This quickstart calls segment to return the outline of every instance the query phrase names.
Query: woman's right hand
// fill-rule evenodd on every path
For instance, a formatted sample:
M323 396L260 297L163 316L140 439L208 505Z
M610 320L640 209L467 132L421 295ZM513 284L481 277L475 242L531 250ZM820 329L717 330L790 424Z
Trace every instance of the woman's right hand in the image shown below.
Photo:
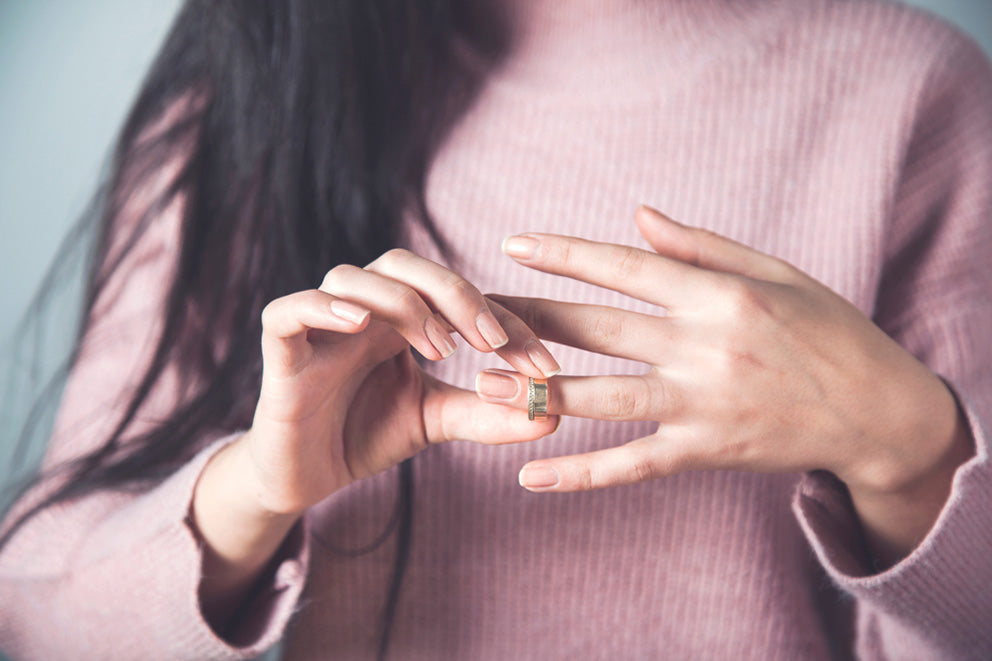
M459 389L429 376L416 362L411 347L430 360L441 360L455 350L449 329L459 333L475 350L497 352L518 372L536 377L549 376L559 370L555 359L525 324L452 271L404 250L392 250L364 268L342 265L328 272L319 288L290 294L268 304L262 314L263 376L251 430L216 453L206 464L194 491L190 518L204 546L199 597L204 617L220 635L302 512L348 484L387 469L432 443L460 439L496 444L532 440L553 432L558 418L530 422L525 412L480 400L474 391Z
M456 348L449 330L459 333L473 348L485 352L495 351L515 369L528 376L547 377L559 371L558 364L537 337L519 318L485 297L465 279L438 264L399 248L386 253L363 269L345 264L329 271L318 289L293 293L270 303L262 313L263 374L260 395L251 430L237 442L245 444L259 506L272 513L298 513L352 482L382 472L433 443L456 439L496 444L533 440L553 431L558 419L536 422L507 407L481 401L474 391L460 389L432 378L415 362L411 346L429 360L442 360Z

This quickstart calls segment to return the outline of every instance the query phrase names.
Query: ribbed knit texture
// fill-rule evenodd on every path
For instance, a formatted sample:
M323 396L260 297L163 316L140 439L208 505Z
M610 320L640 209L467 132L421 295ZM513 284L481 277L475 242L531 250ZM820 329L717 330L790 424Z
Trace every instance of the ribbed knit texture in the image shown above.
M528 270L501 255L501 239L521 231L553 232L644 246L632 219L637 204L648 203L684 223L710 228L795 264L846 297L949 383L967 412L978 454L957 472L950 500L927 539L905 560L886 572L873 574L849 500L836 480L827 474L793 475L697 472L625 488L566 495L528 493L517 485L517 470L530 459L612 446L652 431L652 425L568 419L554 436L519 446L488 447L460 442L431 447L414 459L413 546L395 620L390 659L821 659L855 655L868 659L992 659L992 493L989 436L992 409L992 68L977 47L944 23L898 5L873 1L583 0L484 0L501 5L510 38L506 52L444 144L429 174L428 207L460 257L455 266L482 290L659 311L615 293ZM195 537L183 521L199 469L226 440L220 438L162 486L139 498L108 495L46 513L30 524L0 557L0 643L19 658L247 658L284 634L287 659L372 658L381 634L381 614L393 565L395 537L365 555L348 554L378 538L390 519L397 491L396 469L353 486L310 509L277 558L277 579L246 607L235 648L211 634L195 606L199 561ZM63 410L61 429L101 408L94 394L121 388L111 364L134 360L118 342L91 343L88 357L75 371ZM168 250L160 246L140 262L102 325L121 333L148 332L140 315L120 313L169 271ZM500 362L463 344L452 358L430 367L435 375L470 389L477 371ZM641 371L640 365L551 345L566 374ZM52 453L78 451L87 438L56 434ZM440 256L412 224L406 244L421 254Z

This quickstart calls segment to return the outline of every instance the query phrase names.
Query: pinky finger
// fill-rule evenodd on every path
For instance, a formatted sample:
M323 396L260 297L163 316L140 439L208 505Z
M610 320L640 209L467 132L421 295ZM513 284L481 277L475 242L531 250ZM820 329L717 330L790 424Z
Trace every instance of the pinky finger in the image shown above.
M519 484L533 492L572 492L635 484L686 470L688 466L676 447L653 436L635 440L620 446L587 453L534 461L525 465L519 473Z

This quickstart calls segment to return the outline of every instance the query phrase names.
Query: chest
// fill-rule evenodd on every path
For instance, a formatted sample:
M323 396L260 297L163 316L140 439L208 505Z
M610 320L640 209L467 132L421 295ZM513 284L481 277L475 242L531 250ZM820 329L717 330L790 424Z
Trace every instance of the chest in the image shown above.
M639 203L651 204L681 222L710 229L795 264L870 313L874 303L884 247L890 188L886 181L896 149L884 129L868 141L863 130L853 131L841 108L818 102L814 94L768 95L750 81L734 93L734 105L722 103L718 95L688 86L627 106L595 107L525 104L497 84L486 89L450 133L430 168L425 195L434 221L455 250L455 268L485 291L576 300L647 310L641 303L579 283L524 270L499 253L504 236L529 231L574 235L593 240L648 247L634 225L633 214ZM422 231L412 227L409 240L416 251L441 259Z

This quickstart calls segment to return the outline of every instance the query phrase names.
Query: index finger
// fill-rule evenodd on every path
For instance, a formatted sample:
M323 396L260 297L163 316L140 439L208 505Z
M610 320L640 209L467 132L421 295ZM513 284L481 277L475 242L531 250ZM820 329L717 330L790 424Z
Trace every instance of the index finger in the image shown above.
M528 233L509 237L503 243L503 252L523 265L545 272L569 277L616 291L659 306L675 309L697 302L715 283L721 274L687 264L678 260L630 246L595 242L563 235Z

